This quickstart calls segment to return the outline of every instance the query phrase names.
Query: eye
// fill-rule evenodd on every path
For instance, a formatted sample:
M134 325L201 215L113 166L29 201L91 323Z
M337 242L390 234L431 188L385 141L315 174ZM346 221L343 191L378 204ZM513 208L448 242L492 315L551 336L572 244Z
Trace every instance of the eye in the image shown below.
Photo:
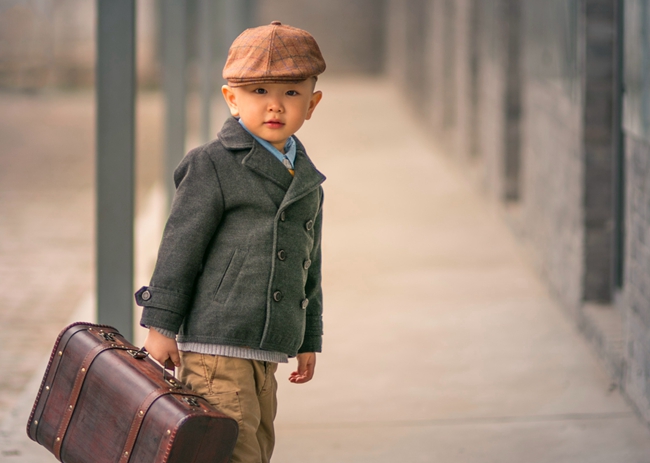
M296 96L300 94L295 90L290 90L286 92L286 95L291 96Z
M255 88L257 89L253 90L253 93L262 95L267 93L266 89L262 88Z

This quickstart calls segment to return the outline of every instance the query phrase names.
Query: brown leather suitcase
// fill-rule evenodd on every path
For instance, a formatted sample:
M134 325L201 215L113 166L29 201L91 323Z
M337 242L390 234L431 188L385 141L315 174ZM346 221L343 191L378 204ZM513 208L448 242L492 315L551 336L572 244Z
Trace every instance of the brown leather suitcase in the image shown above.
M202 397L185 388L173 375L148 358L147 354L131 344L113 327L83 323L76 323L65 328L57 339L27 426L28 436L51 451L57 459L65 463L190 463L227 463L237 440L238 426L236 421L219 412Z

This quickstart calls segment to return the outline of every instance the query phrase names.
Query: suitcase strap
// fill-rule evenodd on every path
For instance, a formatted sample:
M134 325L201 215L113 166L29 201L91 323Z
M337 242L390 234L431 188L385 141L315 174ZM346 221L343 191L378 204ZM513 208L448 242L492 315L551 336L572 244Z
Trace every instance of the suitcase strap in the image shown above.
M53 379L56 375L63 353L68 343L75 334L93 327L109 329L115 329L106 325L94 325L83 322L77 322L66 327L59 335L55 343L47 368L30 416L27 427L27 433L32 440L37 441L37 428L49 396L51 384L47 383L48 379Z
M180 395L184 398L197 398L204 399L200 395L184 393L167 388L154 389L143 401L138 408L138 411L135 415L130 428L125 445L121 454L119 463L127 463L131 456L134 445L145 417L149 409L155 401L165 395ZM186 399L187 404L194 404L195 407L200 407L200 402L190 399ZM168 430L167 433L171 434L173 430ZM209 410L204 409L205 413Z
M89 351L83 361L75 379L69 400L69 404L64 413L54 443L53 452L56 458L61 462L61 450L63 442L80 394L83 384L90 366L98 355L104 351L112 349L129 350L134 350L127 346L115 344L99 344Z
M75 379L71 393L68 406L65 411L55 438L53 452L56 458L61 462L61 447L79 397L88 369L96 357L103 351L114 348L112 345L99 344L89 351L83 361Z

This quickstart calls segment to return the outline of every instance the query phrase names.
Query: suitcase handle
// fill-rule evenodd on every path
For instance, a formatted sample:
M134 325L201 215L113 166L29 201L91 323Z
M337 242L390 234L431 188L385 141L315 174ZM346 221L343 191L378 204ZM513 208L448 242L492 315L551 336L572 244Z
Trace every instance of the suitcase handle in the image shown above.
M171 359L167 359L162 366L162 378L166 384L170 386L175 389L181 389L183 386L181 382L175 378L175 367ZM131 349L128 353L137 359L142 359L150 355L144 346L140 350L136 351Z
M179 380L175 379L175 367L171 360L167 359L163 365L163 379L167 384L175 389L181 389L182 385Z
M131 349L127 349L127 353L129 353L133 358L138 359L143 359L149 356L149 354L145 348L144 345L141 349L137 350Z

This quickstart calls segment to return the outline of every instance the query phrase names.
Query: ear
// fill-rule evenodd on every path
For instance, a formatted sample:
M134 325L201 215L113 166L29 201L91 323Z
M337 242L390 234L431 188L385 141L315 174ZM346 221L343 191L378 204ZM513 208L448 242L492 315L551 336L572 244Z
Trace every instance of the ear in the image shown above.
M322 92L320 91L314 91L310 99L308 110L305 119L308 120L310 119L314 110L322 98Z
M231 87L227 85L223 85L221 90L224 98L229 108L230 112L233 117L239 117L239 112L235 93Z

